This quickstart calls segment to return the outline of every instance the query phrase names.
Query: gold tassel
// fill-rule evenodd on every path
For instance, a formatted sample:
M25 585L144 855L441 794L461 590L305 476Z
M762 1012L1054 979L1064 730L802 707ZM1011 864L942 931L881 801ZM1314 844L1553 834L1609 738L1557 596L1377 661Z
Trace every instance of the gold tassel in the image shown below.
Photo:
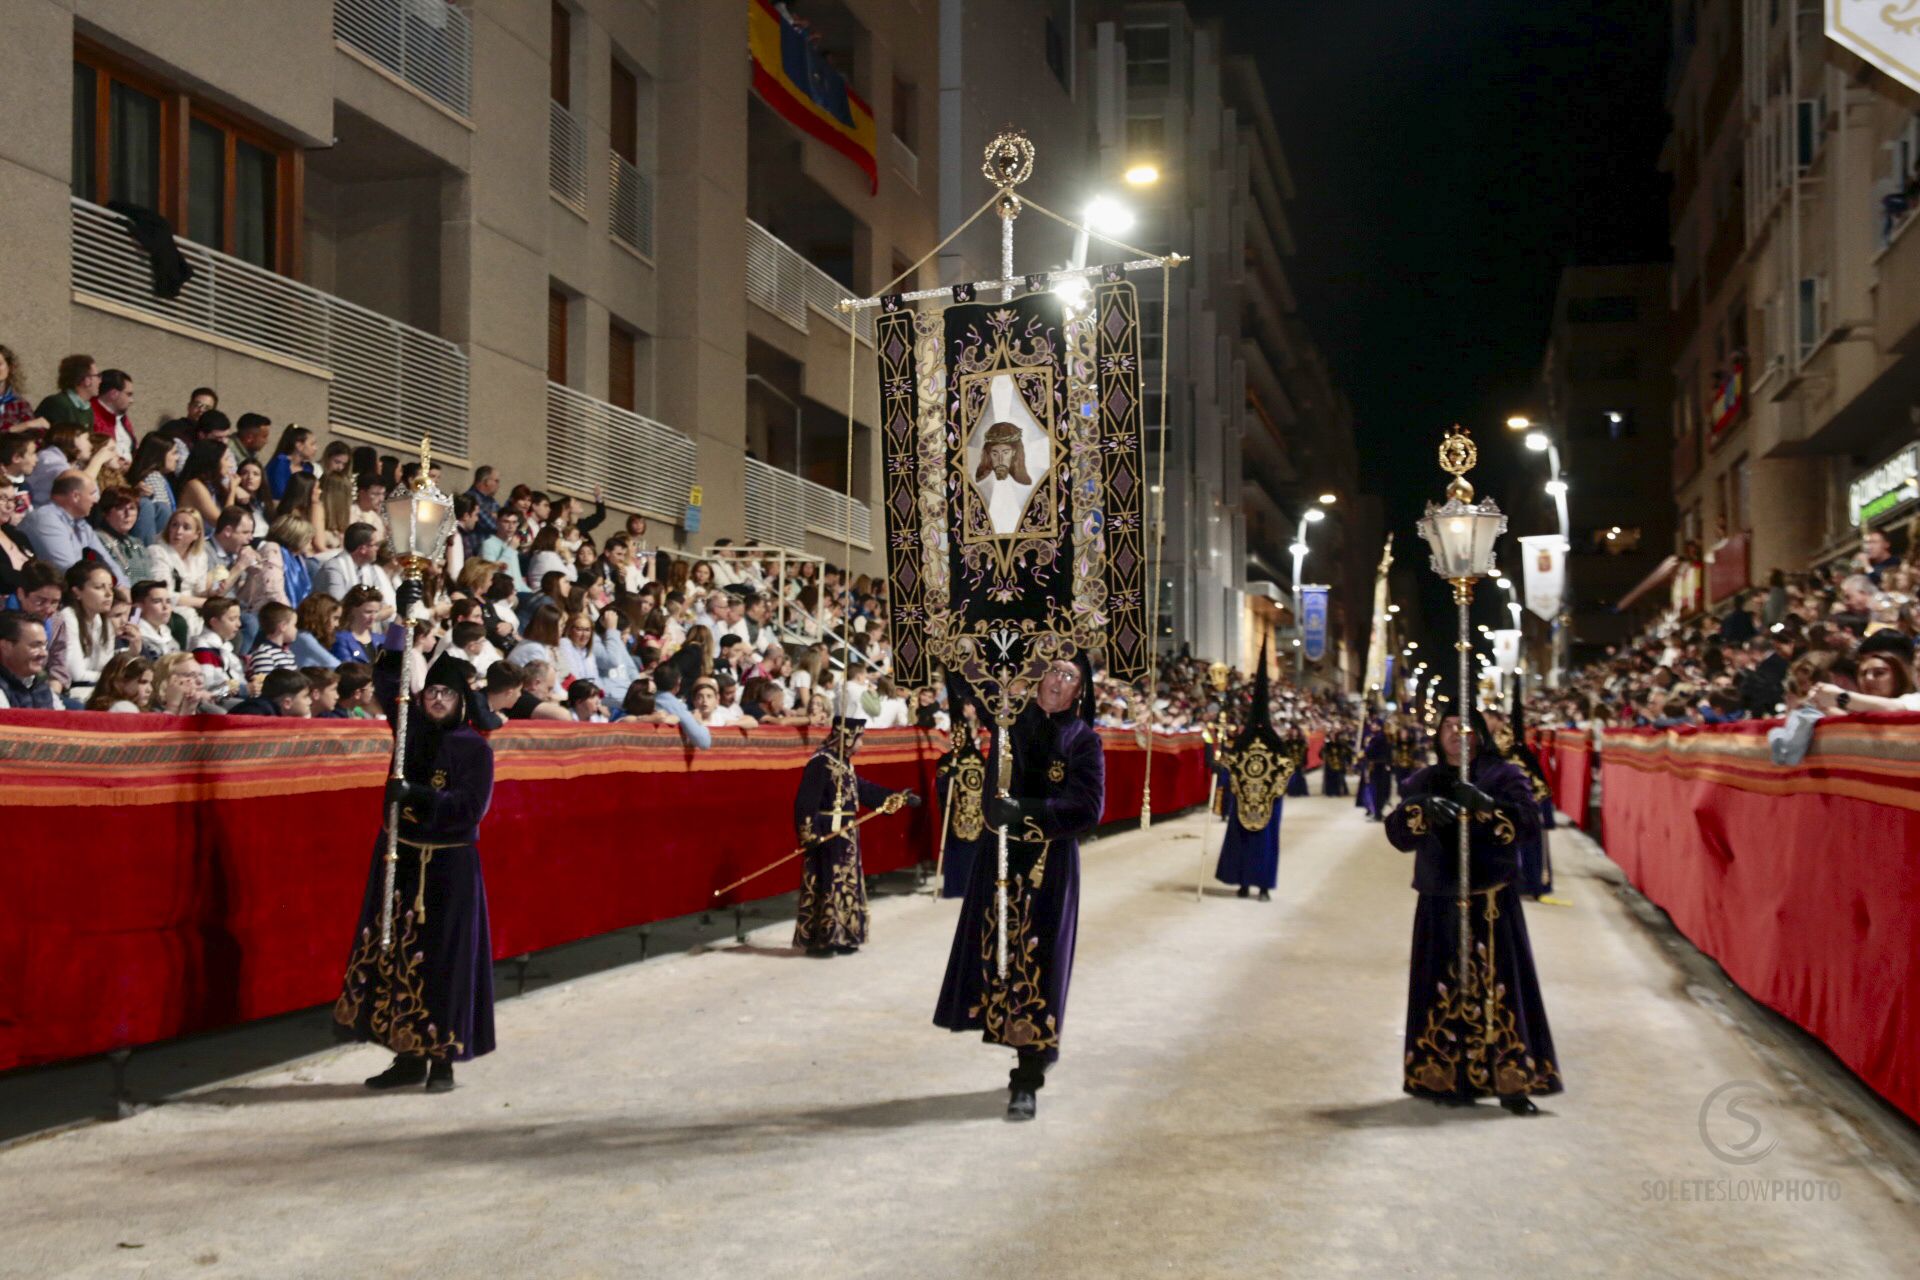
M432 851L421 847L420 852L419 879L416 895L415 908L416 923L422 924L426 923L427 916L425 898L425 883L428 865L432 856Z

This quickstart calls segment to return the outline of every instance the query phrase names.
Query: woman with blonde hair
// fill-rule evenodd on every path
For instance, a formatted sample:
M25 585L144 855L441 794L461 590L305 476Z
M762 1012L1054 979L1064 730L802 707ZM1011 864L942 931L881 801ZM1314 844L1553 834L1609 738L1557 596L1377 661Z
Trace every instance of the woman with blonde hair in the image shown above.
M118 654L103 670L92 694L85 703L85 711L144 712L151 703L154 685L153 662L129 650Z
M190 506L182 506L174 511L161 531L161 537L149 548L148 563L156 578L171 588L175 596L175 612L185 618L190 633L197 633L200 626L198 610L214 592L212 586L213 563L206 547L205 524L198 510Z
M144 708L157 713L173 715L194 715L203 713L207 708L204 696L205 686L201 665L193 654L184 652L167 655L153 664L153 688L151 702Z

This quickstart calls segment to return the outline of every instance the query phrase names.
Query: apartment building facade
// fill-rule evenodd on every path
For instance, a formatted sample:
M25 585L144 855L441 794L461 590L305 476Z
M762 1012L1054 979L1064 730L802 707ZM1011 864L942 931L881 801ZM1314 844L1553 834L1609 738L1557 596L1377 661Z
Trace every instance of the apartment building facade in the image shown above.
M1546 429L1555 440L1566 480L1570 548L1566 564L1571 663L1597 659L1607 647L1628 641L1636 629L1636 617L1622 606L1637 586L1665 565L1674 541L1674 514L1667 468L1672 437L1668 419L1673 399L1671 339L1667 264L1648 263L1573 267L1561 272L1541 375ZM1557 519L1541 485L1529 485L1530 496L1514 512L1517 534L1552 532Z
M1824 8L1811 0L1743 0L1675 5L1674 130L1667 153L1676 173L1674 291L1678 350L1674 407L1678 572L1673 595L1683 609L1715 608L1773 573L1837 562L1857 550L1863 520L1886 530L1904 547L1920 503L1920 362L1920 244L1908 236L1920 199L1920 97L1824 36Z
M129 0L27 5L10 26L12 128L0 143L0 225L14 249L0 273L0 330L45 393L60 355L81 350L135 374L141 428L180 413L193 386L216 386L224 405L406 455L428 434L456 484L483 463L510 479L584 496L600 486L614 508L648 514L660 540L694 548L726 536L807 549L837 561L851 520L856 566L876 565L868 501L878 487L871 346L833 304L878 285L937 241L938 131L928 108L938 82L938 0L818 0L805 6L818 49L876 121L877 176L777 114L755 92L747 48L757 0L286 0L167 7ZM109 202L153 208L171 221L195 276L176 297L163 297ZM846 462L849 349L856 355L854 468Z
M1290 660L1293 616L1291 547L1322 492L1335 496L1327 518L1311 528L1303 580L1334 584L1333 638L1318 673L1330 682L1359 678L1372 570L1354 571L1356 548L1378 530L1355 536L1369 508L1358 493L1351 413L1302 321L1286 273L1295 245L1287 211L1293 179L1253 60L1227 52L1222 28L1193 22L1184 4L1151 1L1112 7L1095 29L1093 54L1098 173L1138 214L1127 241L1156 252L1176 250L1192 259L1171 275L1171 319L1163 349L1158 331L1167 304L1156 281L1141 277L1149 422L1157 411L1163 359L1167 391L1166 536L1162 582L1162 640L1190 639L1194 651L1250 664L1262 637L1274 637L1281 660ZM1119 187L1123 176L1146 165L1157 174L1153 181Z

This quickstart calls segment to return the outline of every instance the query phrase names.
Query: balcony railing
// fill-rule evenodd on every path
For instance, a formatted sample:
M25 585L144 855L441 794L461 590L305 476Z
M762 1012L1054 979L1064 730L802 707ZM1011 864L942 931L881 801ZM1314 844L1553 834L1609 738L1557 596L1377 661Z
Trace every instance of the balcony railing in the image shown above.
M549 179L551 192L584 216L586 212L587 188L586 146L584 127L564 106L549 99Z
M746 262L746 284L748 299L804 333L810 329L809 312L814 310L845 332L850 326L848 314L838 311L838 303L852 291L751 219L747 223ZM866 309L853 314L852 325L860 340L873 344L874 310Z
M872 549L869 506L827 487L749 457L745 463L746 529L748 536L774 546L803 549L808 532L833 542L843 540L847 534L847 518L851 510L852 543L864 550Z
M889 131L887 145L887 152L891 165L907 182L908 186L918 190L917 171L917 155L906 142Z
M653 193L651 180L616 151L610 151L610 235L643 256L651 258L653 254Z
M600 484L609 500L677 525L683 520L697 473L697 446L690 437L664 424L552 382L547 383L547 466L550 483L584 495Z
M463 118L470 117L471 73L471 20L463 10L446 0L334 0L335 39L355 50Z
M149 257L131 240L124 218L78 198L72 200L72 286L77 294L118 309L153 317L167 327L204 334L244 349L309 366L329 378L329 421L365 435L412 450L424 434L449 455L465 457L469 443L467 354L454 343L196 243L175 238L195 274L177 298L161 298L152 293Z

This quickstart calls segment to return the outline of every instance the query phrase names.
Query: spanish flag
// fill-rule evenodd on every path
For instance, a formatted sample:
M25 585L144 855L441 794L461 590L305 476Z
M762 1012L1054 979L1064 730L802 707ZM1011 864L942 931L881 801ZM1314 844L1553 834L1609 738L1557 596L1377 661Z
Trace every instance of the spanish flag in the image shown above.
M869 176L871 192L877 192L876 126L871 109L847 84L845 78L812 45L806 32L780 13L769 0L749 0L749 44L755 90L767 104L795 126L848 156Z

